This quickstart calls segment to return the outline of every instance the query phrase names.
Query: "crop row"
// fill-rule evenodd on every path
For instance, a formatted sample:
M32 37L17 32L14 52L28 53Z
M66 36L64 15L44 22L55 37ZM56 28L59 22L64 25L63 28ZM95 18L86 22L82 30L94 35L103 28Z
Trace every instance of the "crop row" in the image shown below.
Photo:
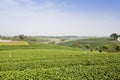
M101 80L99 79L106 80L119 80L120 78L120 54L118 53L101 53L85 51L66 50L62 50L38 49L28 49L24 50L18 49L20 50L4 50L0 51L0 79L3 80L83 80Z

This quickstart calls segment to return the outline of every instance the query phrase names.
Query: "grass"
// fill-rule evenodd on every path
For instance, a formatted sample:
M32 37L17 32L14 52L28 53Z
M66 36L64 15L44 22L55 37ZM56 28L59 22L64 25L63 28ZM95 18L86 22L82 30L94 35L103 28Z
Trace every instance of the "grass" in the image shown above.
M120 78L120 53L112 53L102 52L104 53L85 51L67 47L53 45L49 45L40 43L29 42L30 45L25 48L21 48L24 46L15 46L17 48L10 49L14 46L8 48L6 47L8 46L4 46L4 49L0 50L0 80L119 80Z

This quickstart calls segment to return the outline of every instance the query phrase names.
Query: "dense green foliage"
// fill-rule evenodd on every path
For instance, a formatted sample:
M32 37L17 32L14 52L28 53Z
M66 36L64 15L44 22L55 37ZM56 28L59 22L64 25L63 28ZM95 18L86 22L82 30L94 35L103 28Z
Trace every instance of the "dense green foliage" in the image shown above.
M103 53L95 52L93 50L93 52L75 49L73 48L60 46L44 44L41 43L29 42L30 45L28 46L0 46L0 80L119 80L120 78L120 54L118 53L109 53L101 52Z
M86 45L88 44L92 46L95 46L99 44L99 46L101 42L107 43L105 42L111 42L112 40L111 39L101 38L91 38L89 39L85 39L75 40L67 42L60 43L60 45L64 45L74 47L77 45L87 46Z
M115 40L118 40L116 39L120 36L118 34L114 33L109 36L111 37Z

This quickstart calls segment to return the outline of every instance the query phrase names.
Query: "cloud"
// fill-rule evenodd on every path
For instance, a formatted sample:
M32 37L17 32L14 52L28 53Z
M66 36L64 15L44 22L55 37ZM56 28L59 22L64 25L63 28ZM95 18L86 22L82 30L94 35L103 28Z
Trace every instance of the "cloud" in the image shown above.
M120 20L115 17L115 16L102 13L97 14L95 13L87 13L80 11L70 12L70 10L65 10L66 7L69 7L69 5L68 5L63 2L58 3L53 0L52 1L48 0L46 0L42 2L42 0L39 2L32 0L0 0L0 29L0 34L7 35L15 35L23 33L23 34L30 35L104 35L108 34L107 35L111 32L118 30L119 29L113 29L113 27L117 27L120 26L119 23Z

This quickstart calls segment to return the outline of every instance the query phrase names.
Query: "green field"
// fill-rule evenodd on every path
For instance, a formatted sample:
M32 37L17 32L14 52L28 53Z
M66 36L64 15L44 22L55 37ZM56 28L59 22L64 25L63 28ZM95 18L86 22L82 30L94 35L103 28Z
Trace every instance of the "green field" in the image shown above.
M94 51L93 52L81 50L73 48L60 46L44 44L41 43L29 42L30 45L28 46L0 46L0 80L120 80L120 53L111 53L103 52L101 53Z
M22 41L13 41L11 42L0 42L0 46L5 45L29 45L28 42Z

